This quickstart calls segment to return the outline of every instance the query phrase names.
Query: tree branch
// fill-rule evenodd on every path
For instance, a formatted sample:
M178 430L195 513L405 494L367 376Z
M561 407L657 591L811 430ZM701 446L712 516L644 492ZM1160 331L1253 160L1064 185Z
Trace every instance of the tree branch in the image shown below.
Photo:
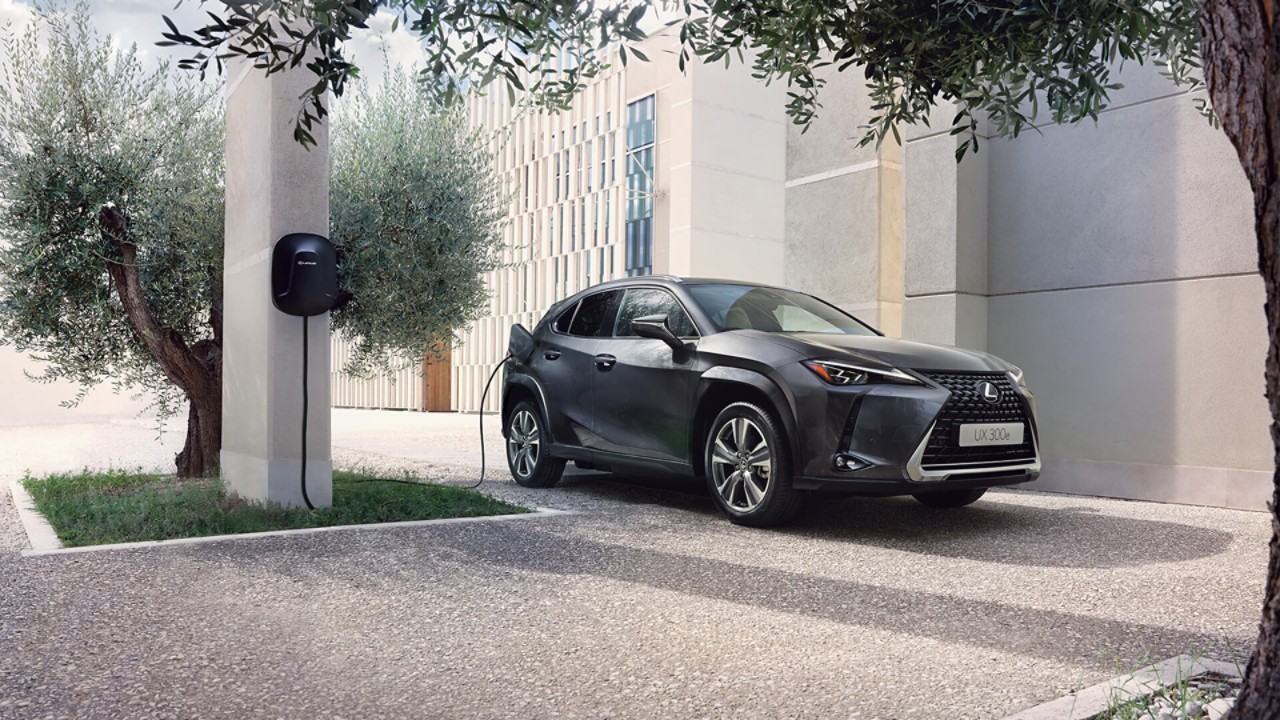
M180 333L159 323L148 305L137 269L137 246L128 240L128 220L116 207L104 206L99 212L99 223L101 234L114 256L107 268L126 314L134 331L155 358L168 378L190 396L204 391L210 386L210 358L198 357L187 345Z

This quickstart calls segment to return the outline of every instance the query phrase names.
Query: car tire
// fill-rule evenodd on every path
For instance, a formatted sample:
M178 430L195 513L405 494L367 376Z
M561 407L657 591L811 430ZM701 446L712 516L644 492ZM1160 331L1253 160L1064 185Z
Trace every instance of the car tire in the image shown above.
M516 483L524 487L547 488L554 486L561 478L566 464L566 460L550 457L541 441L548 436L539 407L531 401L525 400L514 405L504 423L506 429L504 446L510 472Z
M986 488L975 488L977 489L949 490L913 494L914 499L927 506L938 508L958 508L972 504L982 497L986 492Z
M785 435L779 423L770 412L752 403L738 402L727 406L714 419L705 440L704 465L709 492L719 508L735 524L757 527L767 527L782 524L794 517L802 502L802 495L793 488L789 453Z

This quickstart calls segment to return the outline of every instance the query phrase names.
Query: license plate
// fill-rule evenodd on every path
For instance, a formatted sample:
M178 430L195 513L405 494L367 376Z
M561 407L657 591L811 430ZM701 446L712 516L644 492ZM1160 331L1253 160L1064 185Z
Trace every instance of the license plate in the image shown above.
M958 444L962 447L1004 445L1018 445L1023 443L1024 437L1024 423L974 423L960 425L959 430Z

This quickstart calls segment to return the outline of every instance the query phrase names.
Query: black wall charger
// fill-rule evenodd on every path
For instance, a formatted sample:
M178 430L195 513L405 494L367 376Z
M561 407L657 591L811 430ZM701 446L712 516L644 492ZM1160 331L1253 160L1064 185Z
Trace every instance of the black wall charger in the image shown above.
M286 314L303 317L303 344L302 393L301 488L304 502L309 509L315 509L309 498L306 484L308 395L308 317L331 311L338 296L336 264L336 251L327 238L309 233L293 233L281 237L274 246L272 257L272 300L276 308Z

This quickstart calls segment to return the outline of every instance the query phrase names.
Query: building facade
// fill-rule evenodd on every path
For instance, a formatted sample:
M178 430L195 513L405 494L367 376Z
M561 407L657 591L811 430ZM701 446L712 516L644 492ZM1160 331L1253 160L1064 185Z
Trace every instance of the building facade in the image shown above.
M604 279L653 272L771 282L804 289L832 301L891 335L989 351L1023 367L1038 398L1045 469L1038 486L1044 489L1263 510L1271 489L1272 454L1262 372L1266 346L1262 285L1256 271L1250 191L1229 142L1197 113L1190 95L1147 67L1126 67L1112 105L1095 124L1044 127L1011 140L984 138L981 151L956 164L949 108L940 108L931 127L904 127L904 145L857 146L872 105L858 73L831 74L819 118L804 134L784 117L784 88L764 86L741 65L676 68L675 39L659 33L642 48L651 61L617 64L583 92L571 111L556 115L517 111L499 93L470 100L472 120L488 131L511 204L503 267L490 274L491 312L465 334L452 360L452 410L476 411L485 377L503 355L512 322L532 326L553 302Z
M510 326L517 322L532 327L551 304L598 282L620 277L656 273L716 275L782 283L786 126L781 88L765 88L740 67L696 66L681 74L675 66L676 37L659 32L646 40L641 50L653 61L616 62L581 93L569 111L553 114L514 107L501 91L471 98L468 107L473 123L489 133L498 173L510 202L502 266L486 278L491 292L490 313L467 331L453 354L452 398L454 410L477 411L485 379L504 355ZM497 409L497 397L490 398L485 410Z

